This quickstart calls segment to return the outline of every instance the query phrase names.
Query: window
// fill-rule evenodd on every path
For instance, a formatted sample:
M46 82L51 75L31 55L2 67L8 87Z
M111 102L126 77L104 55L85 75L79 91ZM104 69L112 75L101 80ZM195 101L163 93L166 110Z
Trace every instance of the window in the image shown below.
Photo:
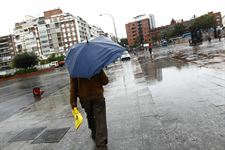
M67 32L70 32L70 28L67 28Z
M70 37L69 39L70 43L72 40Z
M69 27L69 23L66 23L66 26Z
M66 32L65 28L64 30L63 28L63 32Z
M68 33L68 37L72 36L71 35L71 33Z
M62 24L61 27L64 27L66 25Z
M64 39L64 42L67 42L67 39Z
M58 28L59 28L59 23L55 23L55 27Z

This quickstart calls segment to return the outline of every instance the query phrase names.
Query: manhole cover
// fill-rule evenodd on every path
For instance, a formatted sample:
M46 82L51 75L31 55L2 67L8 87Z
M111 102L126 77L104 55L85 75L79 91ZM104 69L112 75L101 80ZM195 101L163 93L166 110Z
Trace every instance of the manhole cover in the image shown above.
M66 133L70 128L61 128L59 129L51 129L47 130L43 133L30 144L46 143L57 143L63 138Z
M9 141L9 142L22 141L26 141L35 139L36 136L46 128L47 127L41 127L39 128L32 128L23 130L22 132L18 134Z

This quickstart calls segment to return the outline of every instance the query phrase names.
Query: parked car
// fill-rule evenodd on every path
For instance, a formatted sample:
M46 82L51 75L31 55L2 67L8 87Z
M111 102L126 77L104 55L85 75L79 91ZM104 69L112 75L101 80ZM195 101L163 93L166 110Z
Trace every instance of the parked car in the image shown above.
M130 60L131 58L130 53L129 55L128 51L124 51L121 57L122 62L123 61L126 60Z
M161 46L164 47L165 47L169 44L168 43L166 40L162 40L161 42Z
M51 68L52 67L56 67L55 68L59 67L59 65L58 61L54 61L49 64Z
M59 67L63 67L65 63L64 61L60 61L58 62L59 66Z

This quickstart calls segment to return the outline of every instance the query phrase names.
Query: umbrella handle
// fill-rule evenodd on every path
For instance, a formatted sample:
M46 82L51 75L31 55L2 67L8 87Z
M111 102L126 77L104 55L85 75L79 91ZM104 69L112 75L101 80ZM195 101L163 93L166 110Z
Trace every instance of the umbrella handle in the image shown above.
M87 36L86 35L86 40L88 44L89 42Z

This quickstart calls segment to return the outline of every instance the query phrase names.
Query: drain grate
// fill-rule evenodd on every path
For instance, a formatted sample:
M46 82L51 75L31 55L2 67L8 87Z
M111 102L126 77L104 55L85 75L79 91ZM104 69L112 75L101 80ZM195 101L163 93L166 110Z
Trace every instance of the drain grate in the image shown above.
M26 141L35 139L36 136L43 131L46 127L40 127L38 128L32 128L23 130L22 132L18 134L9 141L10 142L22 141Z
M43 133L30 144L46 143L57 143L63 138L66 133L70 128L60 128L58 129L51 129L47 130Z

